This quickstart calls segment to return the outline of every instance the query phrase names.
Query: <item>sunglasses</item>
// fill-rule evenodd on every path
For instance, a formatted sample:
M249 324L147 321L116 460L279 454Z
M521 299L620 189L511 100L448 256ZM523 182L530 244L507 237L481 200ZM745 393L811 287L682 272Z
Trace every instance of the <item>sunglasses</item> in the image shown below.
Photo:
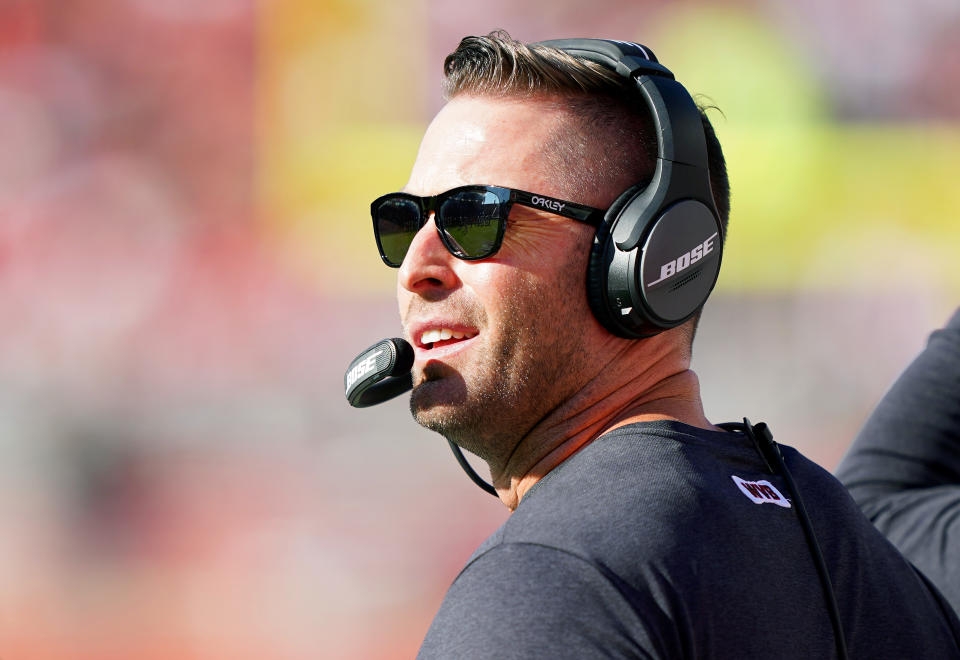
M469 185L455 188L434 196L423 197L400 192L392 193L380 197L371 204L374 231L381 258L386 265L396 268L400 266L416 234L423 227L432 211L440 239L451 254L462 260L479 260L489 258L500 249L511 207L515 204L552 213L597 227L602 220L605 211L591 207L510 188L486 185Z

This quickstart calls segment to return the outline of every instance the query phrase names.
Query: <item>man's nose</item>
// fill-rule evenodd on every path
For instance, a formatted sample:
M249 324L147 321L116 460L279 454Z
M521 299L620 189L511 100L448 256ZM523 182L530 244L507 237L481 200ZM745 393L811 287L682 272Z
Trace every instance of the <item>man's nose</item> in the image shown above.
M425 295L450 289L456 287L457 277L453 268L455 257L447 250L440 237L435 222L435 215L431 213L429 219L419 230L412 240L398 273L398 282L401 287L415 294Z

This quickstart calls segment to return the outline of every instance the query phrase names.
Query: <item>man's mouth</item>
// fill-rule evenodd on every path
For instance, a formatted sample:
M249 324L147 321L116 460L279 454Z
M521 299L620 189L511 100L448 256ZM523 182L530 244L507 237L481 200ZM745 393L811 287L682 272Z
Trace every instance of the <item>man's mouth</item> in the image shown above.
M419 344L424 348L429 350L446 346L475 337L478 333L474 331L466 331L454 330L447 328L435 328L424 331L419 338Z

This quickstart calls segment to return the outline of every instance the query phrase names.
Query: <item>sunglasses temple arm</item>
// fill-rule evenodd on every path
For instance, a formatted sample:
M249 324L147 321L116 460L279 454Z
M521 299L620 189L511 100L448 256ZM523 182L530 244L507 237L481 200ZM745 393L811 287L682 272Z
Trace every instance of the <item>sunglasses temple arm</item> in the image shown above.
M519 190L511 189L511 202L535 209L543 210L596 227L600 225L605 214L603 210L592 207L571 202L534 194Z

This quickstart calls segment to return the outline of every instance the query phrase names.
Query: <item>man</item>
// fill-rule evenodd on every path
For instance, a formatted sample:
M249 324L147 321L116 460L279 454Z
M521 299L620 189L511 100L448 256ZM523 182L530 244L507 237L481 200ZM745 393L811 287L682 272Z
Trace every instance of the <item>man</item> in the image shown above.
M635 312L616 295L593 292L597 263L609 263L593 246L619 234L600 219L618 210L623 192L667 176L653 160L669 149L683 150L692 130L689 120L675 135L666 117L653 118L632 77L546 45L525 46L499 33L464 40L445 63L447 102L427 130L404 192L380 197L371 208L383 261L398 268L398 299L405 335L415 348L411 409L417 421L487 461L498 497L514 512L505 524L478 549L451 587L421 649L422 658L749 657L803 658L840 657L959 657L957 619L939 596L865 519L838 482L788 447L781 454L810 511L805 517L776 449L749 425L732 432L713 425L704 415L696 375L688 368L698 307L662 321L661 332L622 330L617 319ZM643 290L670 276L672 291L696 278L691 262L718 257L729 203L722 157L708 122L693 129L706 135L713 199L689 204L695 226L703 205L721 218L713 233L671 260L656 259ZM650 56L642 47L619 43L631 63ZM636 65L657 79L657 64ZM660 98L669 109L669 84Z

